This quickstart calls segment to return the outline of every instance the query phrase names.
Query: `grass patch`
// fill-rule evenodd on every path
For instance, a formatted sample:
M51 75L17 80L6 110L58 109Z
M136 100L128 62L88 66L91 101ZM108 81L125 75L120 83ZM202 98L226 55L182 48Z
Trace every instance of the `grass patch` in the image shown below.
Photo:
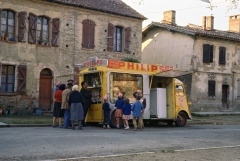
M8 124L52 124L52 116L38 115L4 115L0 116L0 122L2 122Z

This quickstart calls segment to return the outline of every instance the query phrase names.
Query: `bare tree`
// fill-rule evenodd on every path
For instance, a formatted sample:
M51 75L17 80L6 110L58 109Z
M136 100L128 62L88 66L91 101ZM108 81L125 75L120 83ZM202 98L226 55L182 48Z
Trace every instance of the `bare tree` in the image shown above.
M238 7L239 0L225 0L229 2L228 11L235 9L239 8Z

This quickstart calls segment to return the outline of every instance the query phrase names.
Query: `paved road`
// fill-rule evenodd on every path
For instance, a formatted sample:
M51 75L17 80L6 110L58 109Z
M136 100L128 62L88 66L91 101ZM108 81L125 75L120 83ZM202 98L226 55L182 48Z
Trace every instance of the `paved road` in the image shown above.
M88 126L81 131L78 130L62 129L46 127L18 128L1 128L0 131L0 160L44 160L92 156L133 153L144 152L155 152L165 150L176 150L213 147L228 146L240 146L240 125L187 125L186 127L180 128L174 126L170 127L168 126L148 127L141 131L135 132L131 130L115 129L106 130L99 127Z

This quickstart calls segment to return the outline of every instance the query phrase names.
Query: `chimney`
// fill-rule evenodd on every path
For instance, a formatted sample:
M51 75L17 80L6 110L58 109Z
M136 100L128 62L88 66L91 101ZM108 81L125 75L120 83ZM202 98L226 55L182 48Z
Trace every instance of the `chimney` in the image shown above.
M238 32L240 32L240 15L232 15L234 16L229 16L229 31Z
M176 11L172 10L168 10L170 11L165 11L163 14L163 19L162 23L168 23L166 24L176 25Z
M214 17L212 16L203 16L202 19L202 28L205 30L213 30L214 28Z

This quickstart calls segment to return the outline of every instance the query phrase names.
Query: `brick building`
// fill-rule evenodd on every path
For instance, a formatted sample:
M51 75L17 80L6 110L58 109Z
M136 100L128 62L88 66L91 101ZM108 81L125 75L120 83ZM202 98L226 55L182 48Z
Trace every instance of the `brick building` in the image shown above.
M74 69L75 64L81 63L85 61L90 57L96 56L99 58L116 59L120 59L128 57L137 59L141 59L142 25L142 21L146 18L135 11L120 0L53 0L0 0L0 7L1 36L0 47L0 74L1 79L0 102L0 107L13 106L20 109L39 107L43 110L47 111L51 110L53 103L53 96L55 83L59 80L66 84L68 79L74 79L73 75L78 68ZM74 83L78 84L77 78ZM67 77L57 77L65 75Z

